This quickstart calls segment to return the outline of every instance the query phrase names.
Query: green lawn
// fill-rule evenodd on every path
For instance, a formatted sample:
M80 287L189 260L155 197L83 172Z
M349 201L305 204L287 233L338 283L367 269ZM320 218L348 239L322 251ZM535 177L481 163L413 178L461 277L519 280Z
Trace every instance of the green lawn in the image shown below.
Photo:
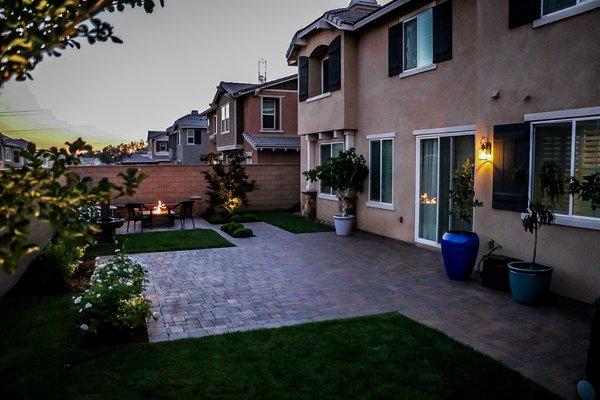
M295 234L305 233L326 232L334 230L330 226L316 221L310 221L297 215L296 215L282 211L266 211L262 212L258 212L252 213L258 216L261 220L265 222Z
M138 233L125 235L117 235L119 244L124 243L126 249L129 254L198 249L225 247L235 246L217 233L211 230L205 229L195 229L193 230L182 230L162 231ZM89 247L88 255L92 257L114 254L115 245L109 245L100 244Z
M190 399L403 399L412 400L435 399L558 399L543 389L487 357L450 339L445 335L395 314L311 324L272 330L264 330L167 343L88 348L77 348L73 315L70 311L70 295L33 298L8 298L0 301L0 399L76 399L163 400Z

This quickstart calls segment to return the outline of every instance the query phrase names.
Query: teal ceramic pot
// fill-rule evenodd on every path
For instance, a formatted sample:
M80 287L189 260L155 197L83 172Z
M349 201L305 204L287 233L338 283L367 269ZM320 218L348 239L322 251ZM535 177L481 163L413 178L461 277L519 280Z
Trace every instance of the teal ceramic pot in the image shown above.
M550 266L536 263L534 268L529 262L513 262L508 264L509 272L509 281L513 299L520 304L531 305L538 305L542 303L548 293L554 268Z

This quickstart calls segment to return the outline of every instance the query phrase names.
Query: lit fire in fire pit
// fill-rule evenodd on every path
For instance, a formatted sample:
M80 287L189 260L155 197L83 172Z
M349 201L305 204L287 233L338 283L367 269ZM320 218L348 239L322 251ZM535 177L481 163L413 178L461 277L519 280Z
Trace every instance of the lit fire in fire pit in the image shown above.
M165 214L167 213L167 209L166 205L159 200L157 205L153 209L153 213L156 214Z

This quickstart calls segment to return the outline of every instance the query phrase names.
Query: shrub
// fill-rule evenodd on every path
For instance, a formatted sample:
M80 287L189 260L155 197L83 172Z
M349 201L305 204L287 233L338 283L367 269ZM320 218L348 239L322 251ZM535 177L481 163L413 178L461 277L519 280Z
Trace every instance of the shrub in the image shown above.
M240 224L235 222L229 222L231 223L224 224L220 229L230 235L232 235L236 230L244 228L243 225Z
M253 232L252 230L248 228L243 227L234 231L231 235L232 236L235 238L245 238L254 237Z
M59 238L52 241L45 247L40 256L41 265L40 266L40 283L47 285L49 288L53 288L58 290L67 288L71 278L75 272L78 265L77 261L84 256L85 246L79 246L73 241Z
M257 215L249 213L243 214L243 216L244 221L242 222L260 222L261 220Z
M98 265L91 279L89 288L81 295L73 299L74 305L78 313L81 333L85 335L106 335L126 333L145 325L146 320L152 316L150 310L150 302L142 294L147 284L146 271L141 264L135 262L117 249L117 254L105 264Z
M93 204L87 204L77 208L76 212L78 220L84 223L90 224L100 219L101 215L99 207L98 207Z
M245 222L243 215L238 214L234 214L236 215L231 216L230 221L236 223L240 223Z
M210 215L205 217L205 220L210 223L214 225L218 225L223 224L229 222L229 218L228 217L221 214L212 214Z

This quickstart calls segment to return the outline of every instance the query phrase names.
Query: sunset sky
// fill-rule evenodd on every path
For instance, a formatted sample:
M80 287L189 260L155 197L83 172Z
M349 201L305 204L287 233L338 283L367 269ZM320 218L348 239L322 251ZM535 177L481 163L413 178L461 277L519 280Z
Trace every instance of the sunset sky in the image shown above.
M95 147L145 138L148 130L163 130L176 119L194 109L205 110L213 96L217 85L221 80L249 82L257 82L257 63L260 58L268 60L268 79L275 79L295 72L294 68L287 67L284 54L295 31L311 22L328 9L347 6L350 0L166 0L165 8L158 8L150 15L138 9L102 16L115 26L117 35L124 40L124 44L98 44L91 46L84 42L81 50L66 50L61 58L46 59L33 71L34 81L8 83L0 92L0 130L12 137L24 137L42 147L61 144L81 136Z

